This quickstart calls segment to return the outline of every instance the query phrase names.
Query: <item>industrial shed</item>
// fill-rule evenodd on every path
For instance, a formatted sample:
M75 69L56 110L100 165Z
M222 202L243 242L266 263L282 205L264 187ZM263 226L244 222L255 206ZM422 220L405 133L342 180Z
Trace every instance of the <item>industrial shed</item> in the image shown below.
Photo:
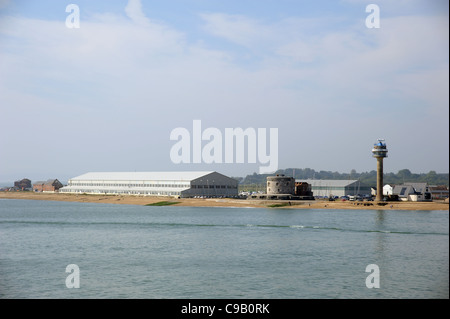
M311 185L311 190L314 196L337 196L370 195L371 193L371 188L357 180L296 180L296 182L305 182Z
M234 179L213 171L197 171L195 172L93 172L84 174L73 178L68 181L68 185L60 189L60 193L79 193L102 194L116 194L133 195L156 196L195 197L195 196L218 197L232 197L238 195L238 181Z

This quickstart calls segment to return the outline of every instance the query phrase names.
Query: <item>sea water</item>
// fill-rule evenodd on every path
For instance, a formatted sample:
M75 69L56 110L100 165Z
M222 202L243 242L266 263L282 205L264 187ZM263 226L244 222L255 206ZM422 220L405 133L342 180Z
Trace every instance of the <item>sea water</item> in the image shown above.
M271 298L275 299L324 298L449 298L449 211L348 210L191 207L164 206L160 207L87 203L0 199L0 298L210 298ZM379 272L366 271L367 265L376 265ZM67 269L68 265L76 265L79 271ZM80 288L72 288L76 278ZM379 286L368 285L377 281Z

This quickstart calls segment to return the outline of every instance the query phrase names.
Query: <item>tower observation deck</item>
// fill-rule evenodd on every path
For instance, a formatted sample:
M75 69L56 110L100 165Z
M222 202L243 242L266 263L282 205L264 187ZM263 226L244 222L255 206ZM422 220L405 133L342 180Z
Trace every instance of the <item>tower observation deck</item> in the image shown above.
M377 189L376 200L378 201L382 201L383 199L383 159L388 156L387 155L388 150L387 149L386 144L384 139L378 139L378 143L375 143L372 150L373 157L377 158Z
M383 142L386 140L382 139L378 139L378 143L375 143L373 148L372 151L373 157L377 158L381 157L382 158L387 157L387 153L388 151L386 145L387 144Z

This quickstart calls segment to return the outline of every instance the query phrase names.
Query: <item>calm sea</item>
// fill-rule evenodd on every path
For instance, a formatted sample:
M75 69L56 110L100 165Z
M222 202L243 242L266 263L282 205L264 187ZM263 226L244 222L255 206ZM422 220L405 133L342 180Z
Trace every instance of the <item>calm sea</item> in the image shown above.
M285 209L160 207L1 199L0 204L0 298L205 298L284 298L449 298L449 211L297 210ZM65 282L75 283L78 276L80 288L68 288ZM379 288L368 288L365 279L374 284L379 280ZM76 264L79 270L66 272L66 266ZM380 270L366 271L366 266L376 264Z

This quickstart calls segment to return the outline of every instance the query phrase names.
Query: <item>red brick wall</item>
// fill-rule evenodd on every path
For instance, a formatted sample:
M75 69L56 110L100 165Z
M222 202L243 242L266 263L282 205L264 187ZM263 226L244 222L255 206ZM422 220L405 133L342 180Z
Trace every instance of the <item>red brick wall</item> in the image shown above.
M51 185L43 185L43 191L55 191L55 187Z
M33 191L42 192L43 190L43 185L41 184L33 184Z
M55 187L51 185L41 184L34 184L33 187L33 191L41 192L46 191L55 191Z

